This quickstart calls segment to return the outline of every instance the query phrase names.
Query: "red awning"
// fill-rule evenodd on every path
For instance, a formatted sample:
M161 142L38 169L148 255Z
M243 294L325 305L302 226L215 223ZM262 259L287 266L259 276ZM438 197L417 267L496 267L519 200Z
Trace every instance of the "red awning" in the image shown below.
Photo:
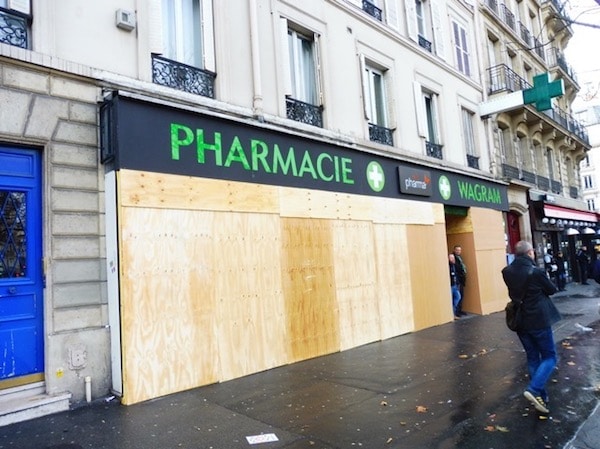
M544 204L544 212L545 216L555 218L571 220L578 221L593 222L595 223L599 221L597 215L593 212L589 212L560 207L559 206Z

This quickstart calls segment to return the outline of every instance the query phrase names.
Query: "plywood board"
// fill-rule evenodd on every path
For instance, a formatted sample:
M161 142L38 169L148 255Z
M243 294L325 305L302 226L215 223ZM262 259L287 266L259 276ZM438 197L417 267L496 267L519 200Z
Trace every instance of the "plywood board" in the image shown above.
M375 250L372 223L363 221L346 221L333 222L335 280L337 301L339 312L340 340L340 349L346 349L379 340L380 336L379 312L377 296L377 277L375 261Z
M212 239L211 230L213 216L212 212L185 211L139 208L124 208L120 214L120 238L121 254L120 273L123 364L124 404L133 403L193 387L214 382L218 379L219 363L215 333L215 313Z
M121 170L120 178L121 190L121 204L126 207L142 207L195 210L232 211L243 212L278 213L279 209L278 187L256 184L156 173Z
M339 324L334 273L334 261L331 223L326 220L291 218L282 219L281 245L283 297L285 302L287 322L287 343L291 361L298 361L334 352L339 350Z
M414 329L411 275L410 268L410 258L406 257L408 250L406 226L402 225L379 224L374 226L374 233L376 252L377 276L378 283L377 290L377 296L379 304L381 339L386 339L409 332Z
M447 256L439 257L446 252L446 240L445 229L442 224L431 226L423 226L407 225L408 254L410 259L411 280L415 330L430 327L453 319L448 262Z
M221 371L220 380L232 379L287 363L286 330L287 325L282 295L280 256L281 241L279 217L268 214L219 213L214 214L214 265L217 333Z

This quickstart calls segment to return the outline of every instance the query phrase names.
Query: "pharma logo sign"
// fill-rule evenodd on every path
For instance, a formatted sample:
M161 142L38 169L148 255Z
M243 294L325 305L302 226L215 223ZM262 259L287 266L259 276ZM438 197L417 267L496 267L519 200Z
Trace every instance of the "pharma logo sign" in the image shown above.
M353 148L276 131L272 129L152 103L118 95L104 103L101 118L103 142L112 145L107 153L114 154L114 159L108 160L113 170L128 169L281 186L364 195L438 202L450 205L489 207L500 210L508 210L507 186L463 175L400 161L394 158L370 154Z

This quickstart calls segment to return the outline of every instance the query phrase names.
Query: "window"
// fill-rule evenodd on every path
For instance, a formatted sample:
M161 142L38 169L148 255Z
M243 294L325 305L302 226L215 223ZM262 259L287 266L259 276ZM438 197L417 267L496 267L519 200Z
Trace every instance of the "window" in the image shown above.
M214 82L215 78L214 51L212 32L212 2L208 0L163 0L151 3L149 14L152 17L159 17L163 27L157 26L151 27L150 36L150 45L152 49L152 74L154 83L191 93L214 98Z
M585 189L589 189L593 188L593 180L591 175L585 175L584 177L583 175L584 187Z
M425 138L426 155L437 158L438 159L443 159L442 147L439 130L438 103L438 94L423 88L417 84L419 91L416 95L420 95L417 105L417 117L419 134Z
M434 53L441 58L445 60L445 46L444 48L445 28L443 19L444 15L441 9L445 7L445 2L438 0L406 0L405 5L408 36L422 47L428 51Z
M316 126L323 127L319 72L320 66L318 48L318 35L301 27L297 27L282 17L282 30L285 34L284 65L286 85L285 91L286 99L286 116L291 119Z
M367 62L361 57L362 70L363 76L363 85L365 108L365 115L369 122L369 132L370 140L382 143L389 145L393 145L392 132L389 128L389 121L386 94L386 80L385 71Z
M31 6L29 0L16 1L0 0L0 8L5 9L0 11L0 43L6 44L26 49L31 47L31 43L29 39L31 20Z
M586 199L587 205L588 210L593 211L595 211L595 201L592 197L591 199Z
M554 169L552 152L549 148L546 152L547 167L548 171L548 176L550 180L554 179Z
M475 118L475 114L466 108L461 108L462 127L463 139L467 160L467 165L472 168L479 168L478 158L476 153L475 142L474 122Z
M466 29L458 23L453 21L452 23L457 69L466 76L471 76L471 71L469 57L470 59L468 48L468 37Z

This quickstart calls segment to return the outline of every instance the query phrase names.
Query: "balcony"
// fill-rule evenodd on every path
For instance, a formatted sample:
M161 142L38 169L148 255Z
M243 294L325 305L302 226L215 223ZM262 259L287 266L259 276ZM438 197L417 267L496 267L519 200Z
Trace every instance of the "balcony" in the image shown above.
M371 123L369 123L369 137L371 141L381 143L386 145L393 146L393 130L388 128Z
M522 180L531 184L536 184L536 177L535 173L529 171L523 170L521 172L521 178Z
M571 198L577 199L579 196L579 191L578 187L574 186L569 186L569 194Z
M420 46L425 49L431 53L432 51L432 42L431 42L421 35L418 35L418 40L419 46Z
M549 67L554 68L558 68L579 88L579 85L576 74L569 64L567 63L563 53L559 49L555 48L548 48L546 54Z
M373 17L379 21L382 21L383 18L382 9L378 8L376 5L371 2L367 0L362 0L362 8L365 12Z
M442 151L443 145L427 141L426 142L426 152L427 156L433 157L439 159L443 159L443 155Z
M563 188L562 190L562 185L560 182L553 180L551 180L550 183L552 192L558 194L562 194Z
M513 13L508 9L505 4L502 4L501 7L502 18L505 24L514 31L516 31L516 26L515 17Z
M572 36L573 32L571 25L572 21L568 15L565 7L566 1L556 0L542 0L543 16L547 18L546 21L549 28L557 34L560 33L565 32Z
M322 106L317 106L294 99L290 97L286 97L286 112L287 118L303 123L323 128L322 111Z
M476 169L479 169L479 158L480 157L468 154L467 155L467 163L468 167Z
M550 190L550 181L548 178L541 176L537 175L537 185L541 190L548 191Z
M528 89L532 87L527 81L518 75L506 65L502 64L488 69L488 92L490 95L505 92L513 92L521 90ZM558 108L554 107L552 109L540 112L557 124L561 126L567 131L575 135L589 146L589 138L585 126L574 118L568 113Z
M0 43L2 43L26 49L30 47L28 35L28 17L14 11L4 9L0 7Z
M153 82L156 84L173 88L182 91L211 98L215 98L214 81L216 77L215 73L175 61L153 54L152 57L152 68Z
M528 89L532 87L529 83L506 65L504 63L499 65L495 66L488 69L490 83L488 93L493 94L505 91L509 92L513 92L521 90Z

